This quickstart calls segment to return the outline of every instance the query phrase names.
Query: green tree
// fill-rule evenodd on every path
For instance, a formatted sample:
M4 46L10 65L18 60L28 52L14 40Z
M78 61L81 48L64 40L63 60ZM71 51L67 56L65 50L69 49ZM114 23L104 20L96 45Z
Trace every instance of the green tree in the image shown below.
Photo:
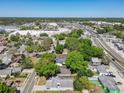
M77 71L77 75L80 77L83 76L92 77L94 75L92 71L91 70L86 68L87 67L82 67L84 68L79 68L81 69Z
M24 69L28 69L33 68L33 66L31 58L27 57L23 57L22 60L22 66Z
M27 52L31 53L35 50L33 50L33 46L31 45L32 46L27 46L26 51L27 49Z
M70 52L65 63L66 63L67 67L71 68L71 71L75 73L76 72L79 70L81 70L79 69L88 65L86 61L84 61L83 56L79 53L81 52L73 51L71 52Z
M66 36L67 35L63 33L59 33L61 34L57 34L56 37L55 35L56 39L60 40L64 40Z
M82 91L82 89L88 89L89 90L94 88L94 85L89 81L87 77L83 76L81 77L77 77L75 81L74 82L74 86L75 90L80 91Z
M48 37L48 34L46 33L41 33L40 36L41 37L45 36Z
M64 46L65 45L58 44L55 48L57 54L61 54L63 52Z
M38 63L35 65L35 69L38 75L41 76L46 76L44 77L48 78L55 75L59 72L59 68L55 63L54 65L55 55L51 54L46 53L48 54L43 54L43 55L40 59Z
M83 30L79 29L78 30L76 29L74 30L70 33L69 32L69 37L79 38L81 35L82 33L83 35Z
M80 49L79 48L79 43L80 45L79 39L71 37L68 37L65 42L65 47L69 49L71 51Z
M18 42L20 39L20 35L18 34L14 35L12 35L10 36L10 40L13 41Z
M41 76L46 76L44 77L48 78L55 75L59 72L59 67L53 63L45 64L39 63L37 64L36 64L35 68L38 75Z
M16 93L16 88L13 88L8 86L4 83L0 83L0 93Z
M96 57L102 58L103 54L103 49L95 46L93 46L92 45L93 55L91 56Z

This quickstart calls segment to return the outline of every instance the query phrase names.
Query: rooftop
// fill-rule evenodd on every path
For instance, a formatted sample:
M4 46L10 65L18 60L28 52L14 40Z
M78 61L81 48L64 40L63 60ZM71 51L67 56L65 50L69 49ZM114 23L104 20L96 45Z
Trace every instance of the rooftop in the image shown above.
M99 79L102 84L110 90L119 90L119 89L116 84L115 80L111 77L104 76L100 76Z
M0 52L1 52L7 47L4 46L0 46Z
M70 68L69 70L66 66L61 66L60 69L61 74L71 74Z
M108 68L104 65L101 65L96 67L98 72L101 73L107 73L106 69Z
M71 79L61 79L56 77L54 78L53 78L47 81L46 86L48 88L64 88L69 89L67 88L71 89L69 88L73 89L73 80Z
M4 70L0 70L0 75L11 75L11 69L2 69Z
M102 60L96 57L92 57L91 60L93 63L99 62L103 61Z

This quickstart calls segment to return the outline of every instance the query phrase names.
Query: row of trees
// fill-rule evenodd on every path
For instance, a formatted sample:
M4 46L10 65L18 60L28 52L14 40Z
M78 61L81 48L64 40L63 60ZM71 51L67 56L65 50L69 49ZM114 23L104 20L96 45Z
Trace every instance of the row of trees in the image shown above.
M124 26L120 25L113 25L115 26L111 26L99 28L97 29L97 33L100 34L112 32L117 31L124 31Z
M81 39L70 37L66 39L65 46L67 48L71 51L76 50L80 52L84 57L84 59L89 61L91 58L92 57L100 57L101 59L103 52L104 51L100 48L93 46L92 47L92 43L91 40L87 39Z
M104 27L102 28L98 28L97 31L98 34L108 33L114 31L113 27Z
M74 88L79 91L81 91L83 89L92 89L94 88L94 84L91 83L88 79L88 77L92 77L93 76L93 72L88 68L88 64L90 63L91 57L97 57L101 58L103 54L103 50L100 48L93 46L92 47L92 43L90 39L82 39L81 36L83 33L82 31L78 31L81 33L73 32L71 32L66 39L65 44L65 48L69 49L70 51L70 52L67 57L67 59L65 63L68 68L70 68L70 69L72 73L76 73L77 75L77 76L74 81Z
M83 89L93 89L94 88L94 84L90 82L86 76L80 76L82 77L77 77L75 81L74 82L74 88L79 91L81 91Z
M40 41L33 42L33 40L29 39L27 42L27 48L26 49L29 53L36 52L46 51L50 49L52 43L53 43L51 38L47 37L44 37L39 40Z
M46 76L44 77L48 78L55 75L59 72L59 68L54 62L56 56L54 54L46 53L45 55L44 53L38 62L35 66L36 71L39 76Z

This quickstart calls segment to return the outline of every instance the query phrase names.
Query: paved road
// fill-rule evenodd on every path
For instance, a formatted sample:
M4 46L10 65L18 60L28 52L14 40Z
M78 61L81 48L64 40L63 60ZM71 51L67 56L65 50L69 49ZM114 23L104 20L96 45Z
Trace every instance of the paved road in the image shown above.
M124 62L124 58L117 53L107 45L100 35L96 34L92 29L85 28L85 30L86 30L92 34L93 37L94 35L97 40L97 42L99 42L104 48L107 52L110 52L108 53L112 55L110 56L114 56L112 57L117 58L115 59L123 64Z
M33 71L30 75L27 80L21 93L32 93L33 88L35 83L35 77L36 73Z
M119 58L115 53L113 53L113 50L110 49L110 47L106 45L105 42L100 42L100 40L98 38L95 38L93 37L93 40L94 40L95 44L98 46L106 50L107 50L108 53L108 55L106 55L106 56L109 60L118 69L119 72L122 73L123 76L124 76L124 67L121 66L116 60L115 61L112 60L113 58L112 56L116 57L115 56ZM113 55L111 56L111 55Z

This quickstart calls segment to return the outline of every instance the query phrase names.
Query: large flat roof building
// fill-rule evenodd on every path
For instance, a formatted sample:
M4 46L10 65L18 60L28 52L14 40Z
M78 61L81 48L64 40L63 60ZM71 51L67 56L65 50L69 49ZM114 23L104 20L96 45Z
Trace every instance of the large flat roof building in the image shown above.
M105 76L101 76L98 78L103 87L106 91L108 93L120 93L120 90L117 86L115 80L111 77Z

